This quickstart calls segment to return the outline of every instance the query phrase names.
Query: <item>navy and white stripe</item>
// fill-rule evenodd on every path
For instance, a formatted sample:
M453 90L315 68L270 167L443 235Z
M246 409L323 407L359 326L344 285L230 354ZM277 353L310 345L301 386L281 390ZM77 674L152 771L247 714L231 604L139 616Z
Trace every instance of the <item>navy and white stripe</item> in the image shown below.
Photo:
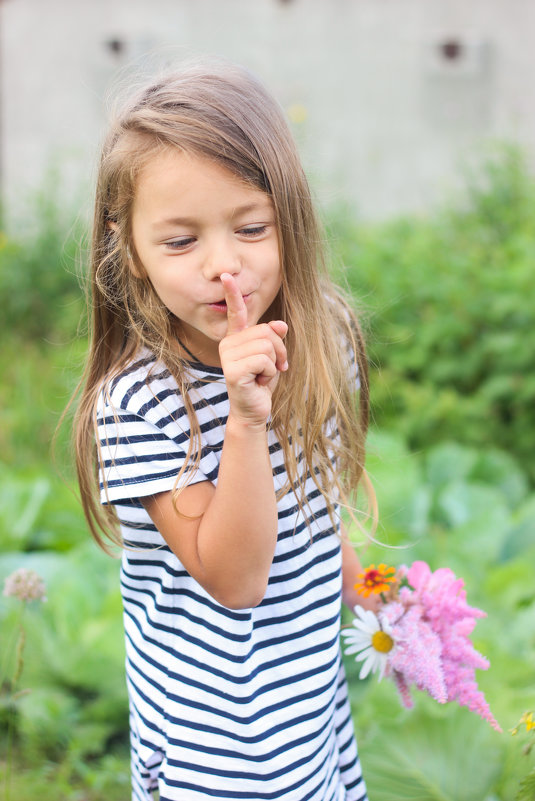
M161 801L199 801L209 798L249 801L365 801L366 793L354 739L339 644L341 578L340 542L332 528L323 498L310 477L307 482L309 529L292 492L280 500L278 541L265 597L259 607L236 611L221 606L188 574L151 522L139 498L172 489L186 456L190 432L183 402L168 371L145 354L104 391L98 414L101 456L105 467L101 470L101 502L116 505L124 542L121 579L124 608L132 750L133 801L148 801L158 788ZM229 402L221 369L192 365L190 396L196 407L202 436L201 463L192 481L209 480L216 484ZM271 431L270 448L275 488L282 487L286 479L281 448Z

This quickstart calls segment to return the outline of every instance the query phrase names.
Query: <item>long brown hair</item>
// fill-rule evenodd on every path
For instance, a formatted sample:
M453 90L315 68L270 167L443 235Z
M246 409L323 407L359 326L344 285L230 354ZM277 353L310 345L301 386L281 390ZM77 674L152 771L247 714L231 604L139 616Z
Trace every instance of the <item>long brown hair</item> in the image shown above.
M297 485L297 498L303 509L306 472L299 469L298 456L302 450L305 464L326 500L332 518L337 501L348 504L363 476L369 401L366 357L360 328L351 308L329 281L322 236L307 182L281 108L254 77L240 68L218 65L217 69L198 67L163 76L139 92L118 115L103 146L97 184L91 255L91 341L75 422L75 450L82 503L94 538L106 549L106 537L120 544L113 509L100 505L98 490L99 455L96 432L96 405L106 380L123 370L143 345L170 369L186 406L192 431L187 458L198 464L199 427L188 393L188 369L176 346L177 321L159 299L140 264L135 276L128 259L137 259L132 240L131 211L139 172L163 148L174 147L213 160L252 186L270 195L275 211L283 276L281 289L275 303L275 314L290 324L285 341L290 368L287 380L279 381L274 394L271 421L283 450L289 480L282 494ZM360 394L356 412L355 369L351 369L351 359L359 366ZM340 436L334 439L325 422L332 421Z

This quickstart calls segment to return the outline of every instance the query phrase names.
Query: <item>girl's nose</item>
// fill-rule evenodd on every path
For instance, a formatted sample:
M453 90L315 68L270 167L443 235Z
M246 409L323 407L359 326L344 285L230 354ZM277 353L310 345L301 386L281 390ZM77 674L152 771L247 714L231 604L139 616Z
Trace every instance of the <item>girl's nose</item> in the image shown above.
M204 260L203 269L206 279L211 280L219 278L222 273L226 272L236 276L241 270L241 261L235 245L221 239L218 239L208 246Z

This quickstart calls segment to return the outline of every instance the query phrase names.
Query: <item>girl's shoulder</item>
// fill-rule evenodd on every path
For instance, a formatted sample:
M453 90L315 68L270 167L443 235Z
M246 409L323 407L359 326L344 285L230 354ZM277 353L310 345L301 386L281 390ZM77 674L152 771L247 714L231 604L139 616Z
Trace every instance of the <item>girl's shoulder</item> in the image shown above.
M98 391L97 411L100 415L107 414L110 410L145 417L149 411L161 405L173 409L173 414L181 414L185 406L184 395L189 395L191 402L204 405L226 395L222 370L218 368L211 368L198 363L185 363L180 383L168 367L147 348L141 348L134 355L104 378Z
M156 398L163 392L167 394L176 394L178 389L176 381L166 366L159 360L148 349L144 348L137 352L124 364L119 368L113 371L104 378L99 389L98 398L98 404L99 410L108 405L118 410L128 411L135 414L139 414L147 404Z
M353 329L358 325L358 319L354 307L354 301L353 297L339 287L333 284L329 284L324 290L323 296L330 313L330 323L343 330L348 328Z

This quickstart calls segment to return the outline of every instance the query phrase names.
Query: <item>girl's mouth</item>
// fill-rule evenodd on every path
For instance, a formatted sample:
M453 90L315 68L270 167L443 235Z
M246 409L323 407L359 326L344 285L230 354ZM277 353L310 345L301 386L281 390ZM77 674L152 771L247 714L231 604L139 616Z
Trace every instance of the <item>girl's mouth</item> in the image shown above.
M227 313L227 304L225 299L221 300L207 304L211 309ZM245 303L249 300L250 294L247 294L242 296Z

